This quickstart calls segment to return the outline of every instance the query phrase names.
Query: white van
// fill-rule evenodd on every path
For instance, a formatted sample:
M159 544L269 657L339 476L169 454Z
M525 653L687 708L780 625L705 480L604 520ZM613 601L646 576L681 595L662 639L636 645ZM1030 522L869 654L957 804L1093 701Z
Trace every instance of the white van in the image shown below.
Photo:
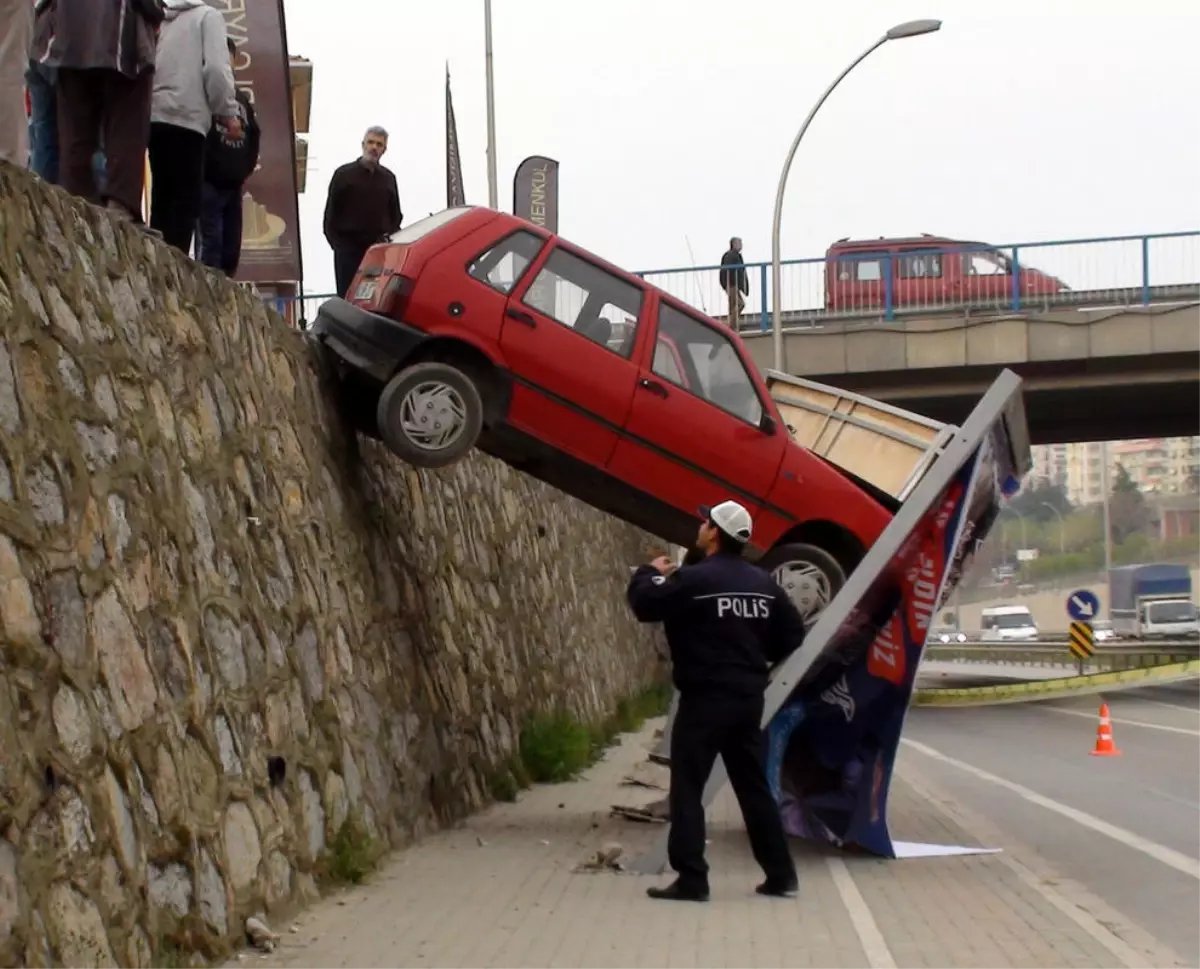
M1038 637L1038 629L1030 612L1027 607L1018 605L984 608L981 614L981 640L985 642L1029 642L1036 641Z

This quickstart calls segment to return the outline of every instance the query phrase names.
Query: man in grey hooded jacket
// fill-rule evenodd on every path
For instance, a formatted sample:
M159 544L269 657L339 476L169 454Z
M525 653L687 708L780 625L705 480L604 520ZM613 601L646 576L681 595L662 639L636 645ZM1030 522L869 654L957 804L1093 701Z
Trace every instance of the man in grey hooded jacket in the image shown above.
M200 213L206 138L215 118L235 138L240 136L240 119L223 15L202 0L165 0L166 18L159 35L151 116L149 155L152 178L150 216L151 226L162 232L165 241L189 254Z

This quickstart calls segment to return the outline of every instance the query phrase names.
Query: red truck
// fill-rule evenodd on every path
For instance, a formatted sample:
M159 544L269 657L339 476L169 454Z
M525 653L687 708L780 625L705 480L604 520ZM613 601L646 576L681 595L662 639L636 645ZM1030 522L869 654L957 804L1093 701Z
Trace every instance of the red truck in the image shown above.
M832 460L835 445L818 445L830 419L806 431L804 422L828 410L817 398L832 389L783 377L791 397L787 424L766 380L757 372L737 334L663 291L550 233L512 215L478 206L445 210L403 229L367 253L347 296L322 305L311 332L336 378L341 409L360 432L381 440L399 457L417 467L438 469L460 459L475 447L608 513L681 546L693 543L702 507L732 497L744 503L755 517L750 556L772 571L810 621L823 610L888 523L903 497L901 480L872 480L879 450L864 449L861 475Z

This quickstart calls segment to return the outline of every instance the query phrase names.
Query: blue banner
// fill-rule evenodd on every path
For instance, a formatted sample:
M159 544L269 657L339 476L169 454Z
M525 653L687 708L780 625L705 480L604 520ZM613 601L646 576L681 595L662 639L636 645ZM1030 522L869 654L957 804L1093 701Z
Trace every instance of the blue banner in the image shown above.
M1004 499L1018 487L1004 458L1011 453L999 424L926 511L920 522L826 646L812 668L769 724L768 776L789 834L839 846L854 845L883 857L895 857L886 814L888 793L900 736L928 633L937 613L991 527Z

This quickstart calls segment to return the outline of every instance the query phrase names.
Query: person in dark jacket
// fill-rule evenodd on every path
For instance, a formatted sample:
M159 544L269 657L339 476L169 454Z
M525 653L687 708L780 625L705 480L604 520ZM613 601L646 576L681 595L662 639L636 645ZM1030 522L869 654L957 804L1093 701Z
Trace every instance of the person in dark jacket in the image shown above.
M59 182L68 192L104 205L119 217L140 224L158 29L165 16L161 0L38 0L30 59L49 68L56 68L57 122L60 151ZM97 188L92 161L102 139L107 160L103 196Z
M744 818L754 855L767 877L755 890L767 896L792 896L799 886L779 811L765 775L766 739L761 726L770 665L782 662L804 641L804 621L785 591L765 572L742 558L753 528L750 513L736 501L727 501L702 510L697 545L707 556L697 564L677 567L665 556L637 569L631 578L626 598L640 622L663 622L671 654L673 679L680 696L671 736L668 859L678 878L667 887L647 889L651 898L705 902L709 896L703 791L718 755L722 757Z
M749 291L747 275L742 254L742 240L738 237L731 237L729 250L722 256L721 263L722 268L719 272L719 282L728 299L729 327L736 329L739 318L745 306L745 297Z
M338 296L345 296L367 250L373 245L385 240L401 226L403 218L395 175L379 163L387 148L388 134L382 127L369 128L364 137L360 158L339 167L331 179L324 216L324 234L334 254L335 274Z
M239 90L235 93L241 130L235 135L228 125L214 121L207 136L199 232L199 256L202 263L233 278L236 274L240 259L243 226L242 213L242 187L258 165L261 133L252 103L245 91ZM236 56L236 46L231 37L226 39L231 62Z

